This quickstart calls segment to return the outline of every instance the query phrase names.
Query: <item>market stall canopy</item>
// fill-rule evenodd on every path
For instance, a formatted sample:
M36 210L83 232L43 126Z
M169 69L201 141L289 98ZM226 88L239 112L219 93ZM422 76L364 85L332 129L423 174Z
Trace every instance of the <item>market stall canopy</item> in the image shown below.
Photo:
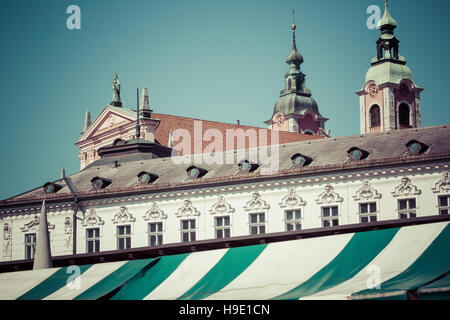
M4 273L0 275L0 299L59 299L117 299L121 300L164 299L196 300L207 299L219 300L292 299L352 299L407 298L407 292L415 291L419 297L434 297L430 294L438 293L439 298L449 298L450 280L448 273L450 269L450 222L436 222L426 224L303 239L166 256L148 259L112 262L88 265Z

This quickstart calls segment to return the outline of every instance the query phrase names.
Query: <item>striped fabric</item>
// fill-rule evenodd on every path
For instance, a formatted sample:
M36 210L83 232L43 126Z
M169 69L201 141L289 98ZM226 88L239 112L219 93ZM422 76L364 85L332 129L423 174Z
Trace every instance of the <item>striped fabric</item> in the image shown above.
M421 298L450 299L450 282L448 273L450 269L450 222L443 222L420 225L281 242L275 243L166 256L151 259L124 261L81 266L76 272L73 266L58 268L0 274L0 299L79 299L86 300L104 298L119 300L164 299L193 300L208 299L212 300L311 299L384 299L395 298L406 299L408 290L415 290Z

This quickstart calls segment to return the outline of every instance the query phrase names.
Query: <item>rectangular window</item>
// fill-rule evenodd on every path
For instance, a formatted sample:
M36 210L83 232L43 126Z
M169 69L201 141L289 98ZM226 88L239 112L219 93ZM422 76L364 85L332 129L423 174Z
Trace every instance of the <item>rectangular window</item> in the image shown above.
M375 201L370 203L360 203L359 206L360 222L363 223L377 222L377 216L376 214L377 210Z
M450 210L450 195L446 195L444 196L439 196L438 198L439 214L441 215L445 215L449 214Z
M323 227L327 227L338 226L339 224L338 211L338 207L336 206L332 206L328 207L322 207L322 223Z
M265 213L254 213L249 215L250 223L250 235L252 235L265 234L266 230L265 229Z
M149 246L158 246L163 244L163 223L161 222L156 222L154 223L149 223L148 226L149 242Z
M301 217L302 217L300 208L295 210L286 210L285 213L285 217L286 231L290 231L301 230Z
M230 218L229 216L225 216L223 217L216 217L215 220L215 225L216 237L217 239L224 238L229 238L230 236Z
M98 228L92 228L90 229L86 229L86 234L87 246L86 244L87 249L87 253L92 253L101 251L100 250L100 229Z
M36 233L32 233L30 234L25 234L25 259L34 259L35 252L36 248Z
M131 226L129 225L125 225L123 226L117 226L117 249L119 250L126 249L130 249L131 247Z
M196 241L196 226L195 219L190 219L192 220L182 220L181 223L181 236L182 242L185 242Z
M412 199L404 199L398 200L398 206L399 218L402 219L415 218L416 216L416 201L413 197Z

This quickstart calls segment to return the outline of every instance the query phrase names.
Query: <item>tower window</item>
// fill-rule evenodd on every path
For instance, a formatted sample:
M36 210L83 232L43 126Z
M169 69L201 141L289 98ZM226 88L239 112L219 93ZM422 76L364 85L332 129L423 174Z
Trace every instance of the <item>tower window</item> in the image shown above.
M292 80L290 79L288 79L288 90L291 90L292 86Z
M378 127L381 125L380 108L378 105L373 105L370 109L369 114L370 112L370 126L371 128Z
M411 127L410 120L410 108L408 104L402 103L399 107L399 121L400 129L405 128L409 128Z

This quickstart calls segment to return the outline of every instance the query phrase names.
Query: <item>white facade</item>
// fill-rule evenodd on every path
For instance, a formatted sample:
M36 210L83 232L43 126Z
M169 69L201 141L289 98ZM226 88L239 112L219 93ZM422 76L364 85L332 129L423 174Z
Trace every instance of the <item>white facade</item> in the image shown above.
M405 199L415 199L416 206L415 213L417 217L433 216L439 214L438 196L450 195L450 182L448 176L449 163L437 163L433 164L413 164L399 168L382 168L349 172L335 172L331 174L321 174L261 182L210 188L202 188L162 193L150 193L136 196L95 200L82 204L84 211L77 214L77 254L87 253L87 228L100 228L100 251L118 250L117 227L123 225L131 225L131 248L145 247L149 245L148 223L163 222L163 244L178 243L182 241L181 220L194 219L196 240L215 239L215 217L230 216L230 237L250 235L250 213L265 213L265 233L286 232L285 210L301 209L301 229L323 228L321 207L330 206L338 206L339 225L360 223L359 203L376 203L376 211L377 221L399 219L398 200ZM0 261L21 260L25 258L25 234L37 233L37 224L34 220L39 214L37 209L30 213L29 208L2 209L0 217L2 232L2 250ZM52 256L73 255L73 240L72 209L61 206L59 211L49 209L48 216Z

